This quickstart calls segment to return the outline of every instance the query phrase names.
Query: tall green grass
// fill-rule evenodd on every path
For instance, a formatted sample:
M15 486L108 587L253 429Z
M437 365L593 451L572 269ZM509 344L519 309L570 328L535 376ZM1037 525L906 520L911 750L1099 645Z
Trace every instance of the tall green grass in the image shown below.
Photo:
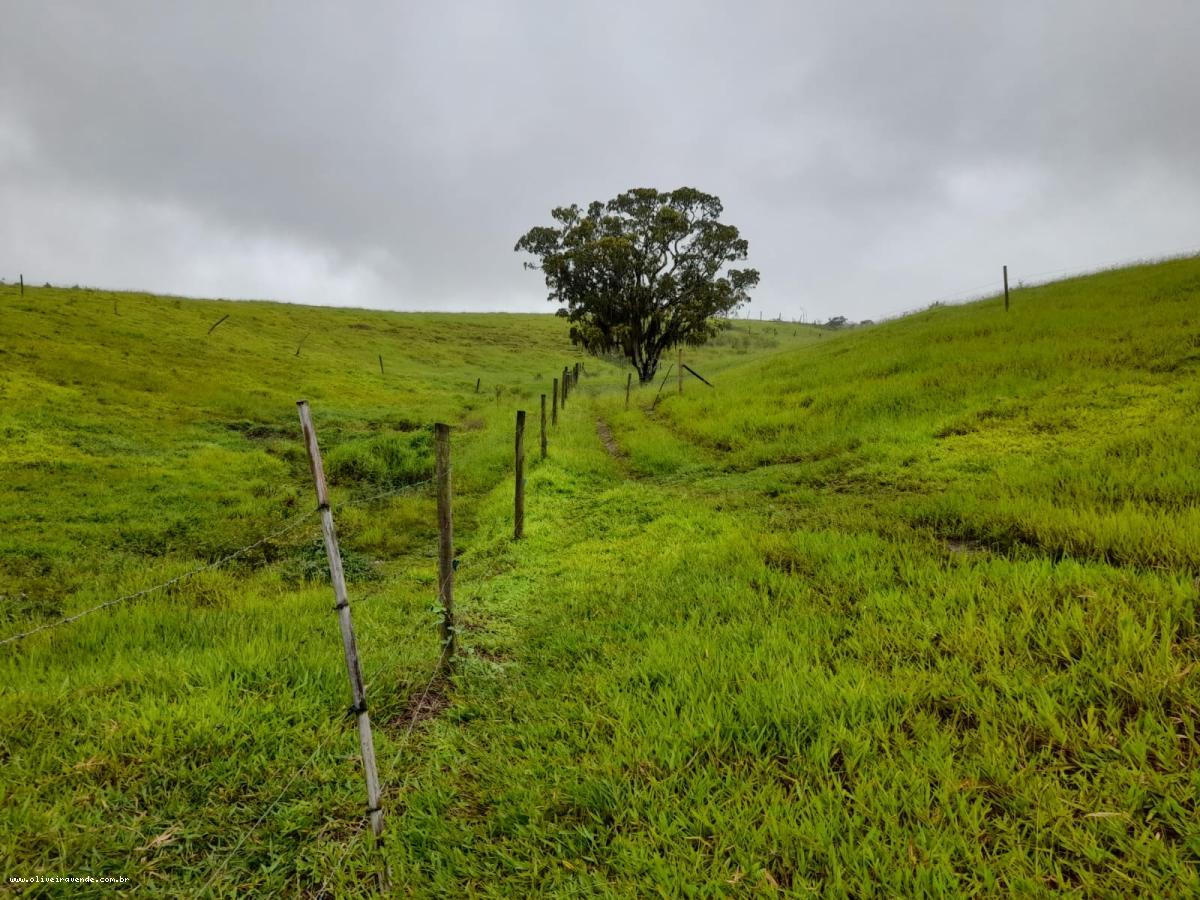
M186 569L281 523L312 504L293 400L309 396L331 474L387 791L387 862L401 896L1194 895L1200 858L1200 558L1198 453L1200 260L1180 260L1015 292L1008 315L996 299L837 334L800 326L742 322L684 360L714 382L640 386L624 409L625 370L594 359L551 436L549 459L528 468L526 539L511 541L512 410L535 402L569 357L561 322L551 317L419 316L130 297L81 292L0 293L5 331L3 565L4 622L12 631ZM361 833L363 791L318 534L304 527L258 554L156 595L36 636L0 656L0 853L6 873L123 874L143 893L368 895L380 862ZM423 480L429 472L428 423L454 422L462 660L429 720L411 720L436 658L432 500L424 489L348 506L348 501ZM617 453L600 444L598 422L612 431Z

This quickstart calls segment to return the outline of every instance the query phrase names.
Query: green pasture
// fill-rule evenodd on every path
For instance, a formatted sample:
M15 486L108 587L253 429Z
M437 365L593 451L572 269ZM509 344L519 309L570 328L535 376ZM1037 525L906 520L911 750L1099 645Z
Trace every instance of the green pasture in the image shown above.
M297 527L221 567L0 648L0 865L3 875L128 876L127 886L80 886L79 894L368 896L385 862L396 896L1195 896L1200 881L1200 259L1186 259L1018 290L1007 315L999 298L837 332L797 324L735 321L715 343L682 356L715 386L661 371L625 404L626 368L575 354L555 316L407 314L189 300L97 291L0 286L0 639L190 571L295 520ZM339 640L294 405L308 398L331 477L386 793L387 841L379 853L362 833L363 790ZM461 655L451 684L430 683L438 655L430 424L453 423ZM549 459L537 459L537 401L563 367L581 359L588 370L551 432ZM511 540L513 413L529 410L526 539Z

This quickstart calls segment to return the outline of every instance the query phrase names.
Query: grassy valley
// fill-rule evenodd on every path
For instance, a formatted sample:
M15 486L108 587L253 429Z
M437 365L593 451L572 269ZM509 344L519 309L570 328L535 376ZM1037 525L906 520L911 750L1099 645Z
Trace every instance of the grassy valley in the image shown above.
M0 855L11 874L87 872L131 879L96 893L369 895L380 860L362 834L363 790L336 627L294 403L309 398L331 479L386 790L386 860L398 895L558 896L1189 895L1200 889L1200 427L1200 259L1184 259L1019 290L1007 315L997 298L847 331L744 321L683 360L707 378L638 386L626 410L623 367L594 359L551 434L549 459L536 459L536 399L574 355L562 320L550 316L424 315L185 300L95 291L0 287L1 492L0 639L169 579L293 523L296 527L217 568L0 648ZM437 657L431 422L452 422L462 654L451 684L430 683ZM526 538L511 540L512 418L518 407L531 411Z

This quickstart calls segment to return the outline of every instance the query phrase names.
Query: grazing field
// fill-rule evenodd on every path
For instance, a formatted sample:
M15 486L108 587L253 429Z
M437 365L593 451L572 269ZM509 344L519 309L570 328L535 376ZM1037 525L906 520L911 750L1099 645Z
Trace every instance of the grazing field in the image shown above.
M625 369L595 359L551 434L547 461L530 452L525 540L511 541L512 412L530 410L572 354L563 320L548 316L406 315L47 289L1 287L0 639L195 568L287 524L314 504L293 403L309 398L332 480L386 790L387 860L396 893L426 896L678 896L1049 894L1192 896L1200 887L1200 259L1122 270L1015 292L1010 313L995 299L844 332L744 321L684 360L709 380L639 387L625 410ZM208 573L0 648L0 855L4 875L125 875L131 893L367 895L379 862L361 831L363 797L341 654L315 519ZM429 423L453 422L462 655L452 684L435 684L435 561Z

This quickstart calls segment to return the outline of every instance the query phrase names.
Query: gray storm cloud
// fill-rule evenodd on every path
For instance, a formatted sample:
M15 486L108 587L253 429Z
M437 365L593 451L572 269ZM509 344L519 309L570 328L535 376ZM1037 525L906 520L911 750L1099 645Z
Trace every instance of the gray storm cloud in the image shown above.
M549 310L539 280L511 250L516 238L557 204L607 198L628 187L693 185L723 197L727 219L741 228L763 278L751 310L768 316L873 318L996 283L1003 262L1015 277L1200 248L1200 53L1200 3L1158 0L1152 3L495 3L205 4L22 2L7 5L0 68L0 276L207 295L403 309Z

